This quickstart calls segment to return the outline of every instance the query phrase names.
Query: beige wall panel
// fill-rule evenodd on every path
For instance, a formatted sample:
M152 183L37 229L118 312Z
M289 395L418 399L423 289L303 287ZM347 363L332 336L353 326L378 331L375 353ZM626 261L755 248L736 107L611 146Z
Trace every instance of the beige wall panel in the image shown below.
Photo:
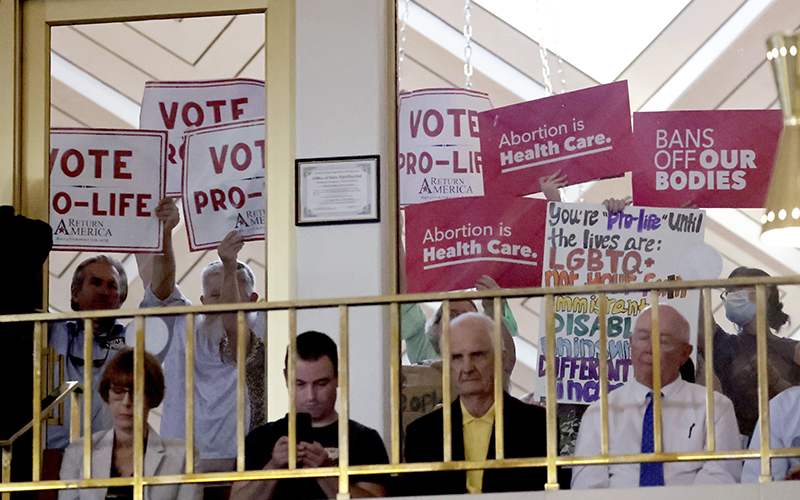
M772 32L797 29L800 14L800 3L795 0L775 0L732 45L730 49L725 52L676 100L670 109L715 109L725 98L749 73L762 64L766 58L766 39Z
M769 109L778 97L771 66L765 63L763 64L736 88L720 105L718 109Z
M406 57L403 63L402 72L401 91L414 90L406 88L406 82L413 82L416 88L454 88L458 86L443 78L427 67L422 65L418 62L410 57Z
M465 81L463 70L463 62L414 30L409 29L406 44L407 53L413 56L418 63L428 68L444 80L455 82L457 87L463 86ZM521 102L522 99L479 71L475 71L472 78L473 89L488 93L494 107L499 107ZM413 88L409 85L409 89Z
M73 117L65 113L55 106L51 106L50 119L51 127L68 127L83 128L87 127L87 124L80 122Z
M132 129L132 126L107 110L67 86L54 78L51 81L51 104L74 119L86 124L85 127L96 128L109 128ZM61 126L54 123L51 116L51 127Z
M744 0L695 0L690 3L621 74L619 80L627 79L632 82L629 89L632 111L638 110L694 53L736 10Z
M263 81L265 78L265 69L264 64L265 52L265 48L263 45L248 64L236 75L237 77L258 79Z
M127 23L129 28L138 32L190 63L195 63L202 55L205 50L219 34L232 20L233 16L211 16L205 17L182 19L162 19Z
M146 73L162 80L188 80L193 78L196 74L192 65L173 54L164 50L160 46L123 24L117 23L110 24L94 24L75 26L74 29L104 48L115 56ZM136 100L140 101L141 97Z
M143 71L128 61L111 52L104 46L87 37L73 27L56 27L51 30L52 39L51 46L52 50L89 74L100 80L137 103L141 103L143 89L145 81L152 80L153 76Z
M237 16L231 24L209 48L206 53L195 66L201 72L212 78L219 75L232 76L239 73L264 44L265 40L265 19L263 15L248 15L246 16Z
M263 16L259 15L238 16L225 31L208 46L204 47L205 55L195 64L189 63L123 24L98 24L79 26L74 28L126 61L161 80L189 80L232 77L241 69L264 42Z

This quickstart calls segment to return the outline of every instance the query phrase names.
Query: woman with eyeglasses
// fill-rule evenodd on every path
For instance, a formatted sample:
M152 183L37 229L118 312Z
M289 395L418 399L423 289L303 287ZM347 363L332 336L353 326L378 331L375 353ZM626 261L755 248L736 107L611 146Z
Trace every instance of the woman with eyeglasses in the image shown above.
M134 416L133 405L134 383L134 350L124 349L107 365L100 381L98 391L103 401L107 404L113 419L113 428L92 434L91 478L132 477L134 468ZM153 356L144 352L144 392L145 396L144 413L144 476L185 474L185 445L183 440L163 438L153 428L146 424L149 411L160 404L164 395L164 377L161 367ZM72 489L59 491L59 500L100 500L104 499L133 500L133 486L119 486L106 488ZM144 500L197 500L199 491L195 484L169 484L154 486L145 486L144 491ZM78 439L69 445L63 458L60 475L61 479L80 479L84 477L83 439Z
M714 371L719 379L723 393L733 401L741 434L750 438L758 418L758 387L756 334L757 328L755 287L749 286L728 287L721 295L727 318L737 327L736 335L727 333L719 325L715 325L714 336ZM800 383L800 342L776 335L781 328L789 322L789 317L784 311L777 286L766 285L766 313L768 356L768 382L770 399L782 391ZM730 274L729 278L744 277L769 277L767 273L759 269L739 267ZM704 354L703 336L698 337L700 354Z

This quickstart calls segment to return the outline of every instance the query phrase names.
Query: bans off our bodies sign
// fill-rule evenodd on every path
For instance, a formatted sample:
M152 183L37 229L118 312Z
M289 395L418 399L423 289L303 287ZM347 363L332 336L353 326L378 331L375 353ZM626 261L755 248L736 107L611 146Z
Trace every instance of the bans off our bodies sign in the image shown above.
M630 154L631 124L627 82L623 81L490 110L479 114L480 136L485 192L487 196L502 195L522 196L540 191L539 178L550 175L558 170L573 184L619 175L630 170Z
M621 214L611 214L601 205L549 203L546 221L544 287L557 287L563 285L580 285L653 282L681 279L681 270L694 266L698 250L703 250L705 215L701 210L627 207ZM557 396L560 403L591 403L599 398L599 303L597 294L555 296L555 315ZM615 389L633 378L629 341L637 319L643 310L651 305L651 294L637 292L625 294L608 294L607 299L607 346L610 390ZM695 343L699 299L697 290L663 294L658 303L670 305L679 311L691 325L691 343ZM537 387L546 387L545 340L545 321L540 321L540 352Z
M167 193L172 196L181 196L181 169L184 153L182 145L184 132L189 129L265 117L264 82L259 80L245 79L225 80L191 81L154 81L146 83L142 103L140 119L140 129L167 130L169 139L167 155Z
M540 221L544 220L546 200L501 197L495 198L482 197L445 200L406 207L406 269L407 291L413 293L456 290L472 288L481 276L488 275L494 278L502 288L537 287L541 281L543 256L544 226Z
M720 110L706 111L634 112L634 133L638 162L632 178L634 204L646 206L679 206L688 201L700 207L739 208L759 208L764 207L783 123L781 110Z
M190 131L186 133L183 178L183 204L190 250L214 249L230 231L237 229L246 241L263 240L265 232L265 213L264 123L263 118L224 125L219 125Z
M478 124L478 112L492 109L488 94L464 89L425 89L401 94L399 105L398 132L398 172L400 205L403 206L445 199L483 196L484 190Z
M154 211L165 192L165 169L166 133L158 131L93 129L51 129L50 173L50 222L54 229L53 250L89 250L127 252L161 252L163 248L162 232Z

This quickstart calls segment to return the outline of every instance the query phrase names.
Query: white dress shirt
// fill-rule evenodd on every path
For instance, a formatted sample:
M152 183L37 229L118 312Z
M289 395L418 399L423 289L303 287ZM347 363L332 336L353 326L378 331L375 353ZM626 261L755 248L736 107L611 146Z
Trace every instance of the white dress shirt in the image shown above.
M800 386L785 390L773 398L770 402L770 444L772 449L792 447L800 447ZM771 475L775 481L783 481L790 469L794 467L800 466L800 456L790 458L771 458ZM760 459L745 460L742 476L742 483L757 483L761 472ZM760 420L756 425L749 449L760 449Z
M199 451L202 459L230 459L236 457L237 449L237 382L238 374L236 366L222 363L220 356L220 341L225 333L219 316L198 315L195 320L194 419L195 445ZM160 431L163 437L185 439L185 366L187 326L185 316L178 316L175 321L175 332L164 362L165 392ZM152 293L146 296L147 307L160 307L168 305L190 305L190 301L177 288L167 301L160 302ZM263 341L264 315L251 313L246 316L247 325ZM245 429L249 429L250 421L249 398L245 398Z
M686 452L706 450L706 428L705 387L678 379L662 388L663 452ZM609 455L635 454L641 453L642 430L644 414L648 404L647 395L652 390L634 379L608 395ZM664 485L735 483L739 481L741 473L741 461L712 460L708 461L664 462ZM601 488L631 488L639 486L640 467L639 463L578 466L573 468L572 489ZM732 403L728 398L715 392L715 434L717 450L732 450L741 448L741 441ZM587 410L582 419L575 450L575 456L600 455L600 401L595 401Z

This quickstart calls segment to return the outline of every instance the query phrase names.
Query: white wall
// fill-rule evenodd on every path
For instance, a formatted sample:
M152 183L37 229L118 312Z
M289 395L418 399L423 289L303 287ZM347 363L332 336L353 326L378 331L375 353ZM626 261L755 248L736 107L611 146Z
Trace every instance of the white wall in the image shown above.
M371 296L388 293L386 276L382 274L387 262L388 211L386 185L387 131L386 92L386 55L387 51L386 2L379 0L298 0L296 32L296 149L298 158L366 155L379 154L381 158L381 223L297 228L297 299ZM350 312L351 417L388 436L388 375L385 362L388 352L388 342L384 340L385 323L381 308L358 308ZM327 333L338 340L338 312L334 310L298 313L298 333L312 328Z

